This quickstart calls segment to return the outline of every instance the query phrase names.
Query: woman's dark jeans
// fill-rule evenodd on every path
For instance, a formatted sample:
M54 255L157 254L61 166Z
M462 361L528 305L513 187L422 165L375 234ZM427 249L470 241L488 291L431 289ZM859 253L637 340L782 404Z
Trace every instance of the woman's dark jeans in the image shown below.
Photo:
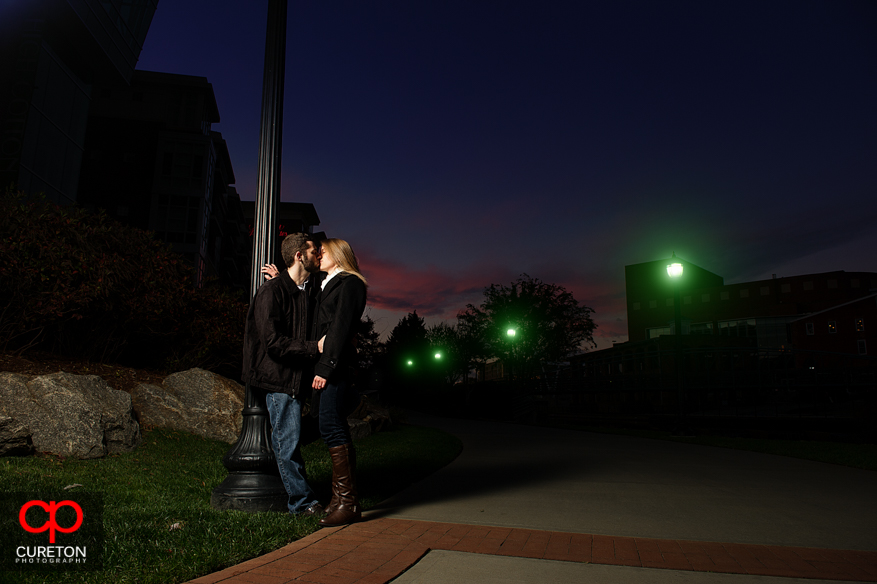
M328 381L325 387L321 392L319 404L319 428L322 437L328 448L352 443L347 417L355 410L359 403L359 395L348 380L340 380L336 381Z

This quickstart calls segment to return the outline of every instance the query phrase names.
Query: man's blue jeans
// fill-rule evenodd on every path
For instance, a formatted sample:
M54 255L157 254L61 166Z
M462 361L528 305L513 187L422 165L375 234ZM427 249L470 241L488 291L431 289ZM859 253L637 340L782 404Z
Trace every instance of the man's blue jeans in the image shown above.
M288 506L290 513L301 513L317 502L317 498L308 483L305 466L300 447L301 417L301 401L283 393L269 392L266 395L266 403L272 428L271 439L281 478L288 495Z

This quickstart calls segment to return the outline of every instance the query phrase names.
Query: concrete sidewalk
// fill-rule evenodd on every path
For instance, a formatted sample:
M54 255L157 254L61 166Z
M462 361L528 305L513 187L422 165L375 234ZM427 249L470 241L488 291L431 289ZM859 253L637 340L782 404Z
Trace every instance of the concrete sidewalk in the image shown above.
M462 439L465 449L453 463L366 514L364 523L321 531L270 554L193 581L202 584L221 582L421 583L428 584L514 582L698 582L729 584L752 582L877 581L877 473L788 458L638 438L475 421L417 417L412 422L444 429Z
M488 422L419 417L412 420L417 424L438 427L459 437L465 446L461 456L444 469L380 506L378 513L397 518L623 536L877 551L877 476L875 472L784 457L659 440Z

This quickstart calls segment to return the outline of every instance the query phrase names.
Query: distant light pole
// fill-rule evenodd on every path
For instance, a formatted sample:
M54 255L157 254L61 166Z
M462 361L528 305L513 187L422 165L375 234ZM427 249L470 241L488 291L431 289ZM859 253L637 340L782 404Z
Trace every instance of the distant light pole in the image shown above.
M254 223L254 247L251 268L251 302L262 282L261 266L270 262L276 238L276 209L280 194L282 119L286 43L287 0L269 0L264 64L258 182ZM273 511L286 511L288 496L280 476L270 438L271 429L266 404L265 391L246 385L245 406L242 411L242 429L238 441L222 459L229 473L225 480L212 491L211 504L216 509L233 509L250 512Z
M514 367L516 360L516 346L514 342L517 332L515 328L509 327L506 332L508 338L511 344L511 362L509 375L511 382L513 379ZM520 376L520 370L519 373Z
M682 263L676 257L674 252L671 257L671 262L667 267L667 272L673 285L674 293L674 354L676 365L678 414L677 431L683 433L683 424L684 408L683 403L684 399L682 353L681 337L682 333L681 308L681 285L684 268Z

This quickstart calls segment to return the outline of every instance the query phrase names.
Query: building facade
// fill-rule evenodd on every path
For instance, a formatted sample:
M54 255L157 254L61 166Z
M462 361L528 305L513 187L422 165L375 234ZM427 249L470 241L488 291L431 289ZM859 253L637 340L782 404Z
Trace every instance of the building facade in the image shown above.
M836 354L853 354L861 356L876 355L875 346L877 342L877 292L873 292L860 298L800 317L790 323L790 333L792 346L805 353L799 359L799 366L814 366L819 360L819 353L824 352Z
M4 187L12 184L28 194L44 193L47 200L61 204L71 204L77 201L80 168L84 152L87 121L91 101L96 87L126 87L130 81L157 4L157 0L30 0L5 4L0 22L0 181Z
M213 90L207 78L137 70L128 87L99 87L92 99L79 188L81 205L89 208L104 209L110 217L132 226L152 231L190 262L195 270L195 285L200 286L211 276L231 285L244 286L246 279L246 248L244 219L239 197L233 186L235 179L226 141L211 127L221 119Z
M679 260L685 270L677 282L671 280L666 270L669 260L660 260L625 267L629 342L634 343L674 334L674 285L678 285L682 320L682 334L734 339L741 345L750 345L765 349L816 348L812 342L801 343L797 330L805 316L830 310L868 296L877 288L877 273L842 271L777 278L726 285L721 277L684 260ZM837 347L827 342L818 349L829 351Z

